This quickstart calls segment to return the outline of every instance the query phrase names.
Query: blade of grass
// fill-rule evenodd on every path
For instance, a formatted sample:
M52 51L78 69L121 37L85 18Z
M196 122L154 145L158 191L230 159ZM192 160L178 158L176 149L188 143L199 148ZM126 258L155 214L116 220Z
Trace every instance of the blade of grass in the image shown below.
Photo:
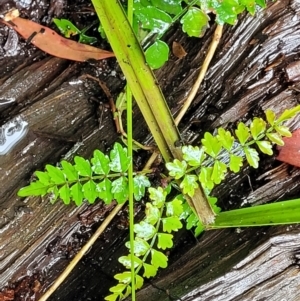
M130 165L128 169L128 189L129 197L128 195L129 207L129 220L130 224L129 229L130 237L130 241L131 271L131 300L134 301L136 300L135 276L134 253L134 202L133 189L134 191L133 182L133 160L131 159ZM132 129L133 131L132 120L132 95L130 87L127 84L126 89L126 96L127 102L126 100L127 112L127 128L128 150L128 156L133 157L133 136ZM130 26L132 26L133 20L133 0L128 0L128 9L127 14Z
M266 226L270 226L287 224L300 223L300 199L294 199L296 200L291 200L268 204L251 207L247 208L243 208L219 213L216 218L214 224L207 227L207 229L216 229L234 227Z
M176 159L182 160L182 156L181 149L175 147L176 142L180 140L180 136L171 113L167 105L158 83L151 69L147 66L142 49L119 2L120 1L102 0L92 0L93 4L109 41L132 92L163 157L166 162ZM202 189L199 188L192 199L187 197L190 207L194 208L199 218L205 225L213 223L215 216Z
M126 16L121 6L118 1L102 0L91 0L94 6L108 39L120 65L133 94L138 104L154 138L165 160L170 161L174 156L179 157L179 150L173 145L176 141L180 140L180 136L171 114L163 96L159 86L151 70L147 65L145 61L143 52L133 32Z

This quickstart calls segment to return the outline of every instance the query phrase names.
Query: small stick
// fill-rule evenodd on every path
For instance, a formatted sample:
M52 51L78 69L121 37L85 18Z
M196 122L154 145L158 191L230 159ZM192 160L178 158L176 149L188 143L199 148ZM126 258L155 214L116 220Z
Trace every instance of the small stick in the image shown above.
M113 117L115 124L117 132L120 133L120 127L118 119L116 116L116 114L117 110L115 105L114 100L106 84L99 79L88 74L85 74L84 77L92 79L98 82L99 85L102 89L107 97L109 101L109 103Z
M49 289L44 293L39 300L40 301L46 301L55 291L71 272L77 264L94 243L97 239L105 230L111 221L123 207L125 203L124 203L120 205L117 205L102 223L95 233L92 236L89 240L76 255L61 274L55 281Z
M213 39L210 45L206 56L197 79L184 103L184 104L175 120L175 124L178 125L181 120L190 106L195 97L196 94L203 80L208 68L214 54L221 38L222 34L223 26L218 24L214 33Z

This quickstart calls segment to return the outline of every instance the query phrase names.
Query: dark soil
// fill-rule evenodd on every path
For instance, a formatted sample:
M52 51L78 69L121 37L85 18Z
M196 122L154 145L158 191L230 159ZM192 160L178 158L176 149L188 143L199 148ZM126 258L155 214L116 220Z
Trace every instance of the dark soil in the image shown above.
M118 138L110 111L104 107L108 100L98 83L86 77L86 73L104 81L115 99L124 86L124 79L115 59L102 60L95 64L77 63L51 57L28 44L4 25L0 25L0 136L7 127L14 128L15 133L24 128L24 137L6 154L1 154L7 142L0 137L0 288L0 300L38 300L89 238L115 205L105 206L100 202L93 206L66 206L58 202L52 206L47 198L17 199L16 193L20 187L27 185L35 170L44 168L47 163L55 164L62 158L70 159L77 154L90 157L94 149L108 150ZM239 120L246 121L254 116L262 116L267 107L279 112L299 103L298 77L290 74L290 64L299 61L300 37L300 7L296 1L279 0L269 4L268 9L257 14L256 18L244 14L236 26L226 27L221 43L204 82L180 128L184 141L197 144L204 132L222 125L232 129ZM196 239L190 231L182 230L176 236L176 245L169 253L170 266L138 293L138 300L173 300L180 297L184 300L252 300L258 294L262 300L282 300L281 287L299 273L297 269L297 236L300 232L297 226L262 229L228 230L209 232ZM113 276L122 269L117 259L127 251L123 244L129 239L126 207L113 222L50 300L103 300L110 286L115 284ZM213 192L223 210L238 207L242 204L259 204L299 196L299 169L277 162L273 157L262 157L259 169L255 170L246 165L238 175L232 173ZM193 84L205 55L215 27L211 27L202 39L187 38L177 24L163 37L171 45L174 40L183 46L188 54L181 60L172 55L166 65L155 73L174 115L180 108L184 97ZM15 6L20 9L23 16L52 27L52 16L68 18L81 29L97 19L89 1L16 1L0 1L0 14L9 8ZM235 267L256 248L261 246L265 265L262 273L251 278L246 286L240 277L238 286L233 284L239 276L232 273L236 270L245 278L255 272L246 267ZM153 143L138 108L134 106L134 138L145 143ZM139 151L135 164L140 168L149 154ZM299 300L298 292L292 289L290 295L283 295L290 300ZM274 294L267 295L267 289L259 290L260 286L265 288L272 282ZM137 219L142 217L143 202L136 207ZM279 268L268 276L266 272L271 265ZM110 49L105 41L99 41L98 46L104 49ZM268 252L274 245L278 247L273 258ZM88 34L97 36L97 26L93 26ZM299 120L294 120L290 127L299 128ZM258 261L254 255L253 265L259 271ZM183 296L194 289L199 289L188 296ZM227 280L218 278L228 274Z

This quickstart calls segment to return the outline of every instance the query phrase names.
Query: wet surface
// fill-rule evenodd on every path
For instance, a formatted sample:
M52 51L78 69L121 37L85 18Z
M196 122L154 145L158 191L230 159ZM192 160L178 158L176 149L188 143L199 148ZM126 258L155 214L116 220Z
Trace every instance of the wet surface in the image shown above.
M29 198L23 201L16 197L17 190L27 184L36 169L42 169L47 162L54 164L64 157L71 160L75 153L89 157L95 148L107 150L118 138L110 111L103 109L99 125L99 102L107 103L107 98L96 82L87 78L85 74L98 77L106 83L115 98L123 88L124 82L114 59L102 61L94 65L85 63L81 64L47 56L26 43L5 26L0 25L0 243L0 286L4 288L0 293L0 300L36 300L44 292L92 234L111 209L99 203L92 207L85 205L81 208L60 204L51 205L47 198ZM254 115L260 116L267 107L279 112L298 103L300 91L297 87L299 81L300 9L298 1L281 0L270 4L268 10L259 12L256 19L249 16L242 18L236 26L226 29L218 52L207 75L205 82L180 128L189 141L198 141L203 132L225 124L230 128L239 120L246 121ZM248 229L239 234L233 230L207 233L197 242L189 232L182 231L177 235L178 245L170 252L170 262L174 264L147 288L140 292L140 300L148 300L148 291L154 300L168 300L168 290L175 296L184 296L184 279L191 279L185 290L190 290L227 272L251 251L272 236L284 234L286 228L277 231ZM101 300L113 283L113 275L122 269L116 259L127 251L123 244L127 239L127 213L125 209L115 220L57 292L52 296L50 300ZM300 174L297 169L285 164L281 165L272 158L264 157L260 169L254 170L245 165L240 175L231 175L214 191L223 209L237 208L242 204L259 204L299 195ZM183 98L192 85L210 41L214 27L210 28L205 39L189 39L176 26L165 36L170 46L174 40L183 45L187 55L179 61L174 57L156 74L172 110L175 114L181 106ZM54 14L69 17L79 26L85 26L89 16L94 21L90 5L83 1L67 6L65 1L0 1L0 13L12 5L17 5L23 15L46 25ZM139 111L135 106L133 113L135 122L135 138L141 141L150 139ZM183 257L184 253L197 243L198 250L192 261L197 268L193 269L188 262L191 257ZM177 283L172 276L177 269L182 270L182 276L176 272ZM299 119L291 123L292 128L299 128ZM209 253L215 246L216 250L213 256ZM286 260L287 267L295 262ZM75 7L83 14L75 14Z

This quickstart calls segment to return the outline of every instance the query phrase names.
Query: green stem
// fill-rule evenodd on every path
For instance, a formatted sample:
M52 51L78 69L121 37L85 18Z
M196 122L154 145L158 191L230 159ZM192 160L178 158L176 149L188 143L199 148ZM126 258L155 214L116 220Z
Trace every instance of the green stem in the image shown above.
M129 197L128 195L129 205L129 218L130 226L129 224L131 259L131 300L134 301L136 300L135 276L134 257L134 199L133 170L133 164L132 159L128 169L128 191ZM127 103L126 101L127 111L127 130L128 152L128 156L133 158L133 149L132 120L132 94L129 86L127 84L126 89L126 97ZM132 27L133 17L133 0L128 0L128 9L127 14L129 23Z
M139 107L165 161L169 162L176 158L182 161L182 154L181 149L176 147L176 142L180 141L180 135L171 113L157 81L152 71L147 64L141 47L131 27L119 1L103 0L91 0L94 6L112 48ZM190 205L196 209L199 219L205 224L214 222L214 214L202 189L198 187L193 198L186 196Z

